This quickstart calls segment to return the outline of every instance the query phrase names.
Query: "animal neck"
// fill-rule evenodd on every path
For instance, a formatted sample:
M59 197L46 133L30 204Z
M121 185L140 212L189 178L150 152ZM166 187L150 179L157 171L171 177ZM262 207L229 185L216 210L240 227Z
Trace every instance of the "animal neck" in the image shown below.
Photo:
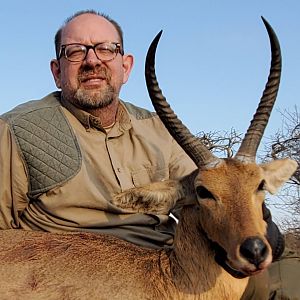
M215 260L215 251L212 243L207 237L199 221L195 222L195 218L199 218L199 213L197 205L191 205L183 207L177 228L174 241L174 249L170 257L171 273L177 288L181 293L191 295L203 295L207 294L211 296L212 291L217 293L215 299L228 299L233 299L241 297L247 283L248 279L237 279L233 277L222 268ZM236 281L239 281L237 285Z
M200 226L195 226L196 222L192 220L198 217L196 212L198 207L192 205L190 206L186 206L182 208L181 215L176 231L174 242L174 250L172 254L171 269L176 283L185 289L196 289L200 283L202 289L204 282L198 283L199 279L205 274L205 280L209 284L216 276L220 271L220 267L214 262L214 253L210 246L210 243L204 235Z

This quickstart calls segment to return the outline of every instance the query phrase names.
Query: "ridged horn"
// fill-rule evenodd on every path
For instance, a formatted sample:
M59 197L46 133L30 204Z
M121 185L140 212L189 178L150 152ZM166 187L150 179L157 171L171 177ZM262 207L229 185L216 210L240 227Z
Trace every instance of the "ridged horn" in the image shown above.
M200 142L199 138L195 137L181 121L173 111L163 95L157 81L155 70L155 55L157 46L162 33L162 31L160 31L151 43L147 53L145 67L145 75L148 92L155 110L163 123L171 135L195 163L198 167L205 168L213 167L222 161L215 156Z
M280 45L277 37L274 31L268 22L262 17L262 19L267 30L269 36L271 47L271 52L272 54L270 71L266 85L258 107L255 113L235 158L241 161L248 162L255 162L256 153L258 148L268 121L277 96L278 91L280 82L281 70L281 56Z

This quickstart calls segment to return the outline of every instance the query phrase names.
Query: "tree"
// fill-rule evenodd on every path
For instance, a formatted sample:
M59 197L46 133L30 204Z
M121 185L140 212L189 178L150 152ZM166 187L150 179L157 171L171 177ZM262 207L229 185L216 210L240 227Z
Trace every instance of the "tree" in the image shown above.
M206 133L202 131L197 134L197 135L202 142L210 150L217 156L230 158L234 156L234 155L237 150L236 148L240 145L241 141L242 141L243 135L242 133L238 133L233 127L230 131L213 131Z

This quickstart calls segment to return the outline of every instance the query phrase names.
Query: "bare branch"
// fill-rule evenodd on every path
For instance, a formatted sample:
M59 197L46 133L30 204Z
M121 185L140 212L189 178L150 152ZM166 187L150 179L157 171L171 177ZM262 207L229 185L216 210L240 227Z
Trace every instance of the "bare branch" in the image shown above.
M233 157L237 150L237 146L241 144L243 134L242 133L238 133L235 129L232 128L229 132L227 131L213 131L206 133L202 131L197 134L197 137L199 137L201 141L205 144L208 149L212 151L215 155L229 158Z

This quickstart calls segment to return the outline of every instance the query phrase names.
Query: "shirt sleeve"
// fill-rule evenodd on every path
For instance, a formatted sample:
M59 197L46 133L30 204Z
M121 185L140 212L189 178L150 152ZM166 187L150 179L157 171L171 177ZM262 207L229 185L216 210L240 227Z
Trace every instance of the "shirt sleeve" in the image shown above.
M170 179L178 179L183 177L189 174L196 169L196 165L195 164L192 160L178 144L174 139L173 141L173 149L170 161L169 171L170 173L169 175ZM174 210L173 208L171 212L178 220L180 213L182 207L178 205L178 206L175 205Z
M196 165L195 164L192 160L178 144L175 140L173 140L172 151L169 168L170 175L170 179L177 179L189 174L196 169Z
M28 188L28 182L23 162L17 149L17 146L11 134L10 129L7 123L0 118L0 229L18 228L20 224L18 220L19 216L26 206L28 202L27 196Z

